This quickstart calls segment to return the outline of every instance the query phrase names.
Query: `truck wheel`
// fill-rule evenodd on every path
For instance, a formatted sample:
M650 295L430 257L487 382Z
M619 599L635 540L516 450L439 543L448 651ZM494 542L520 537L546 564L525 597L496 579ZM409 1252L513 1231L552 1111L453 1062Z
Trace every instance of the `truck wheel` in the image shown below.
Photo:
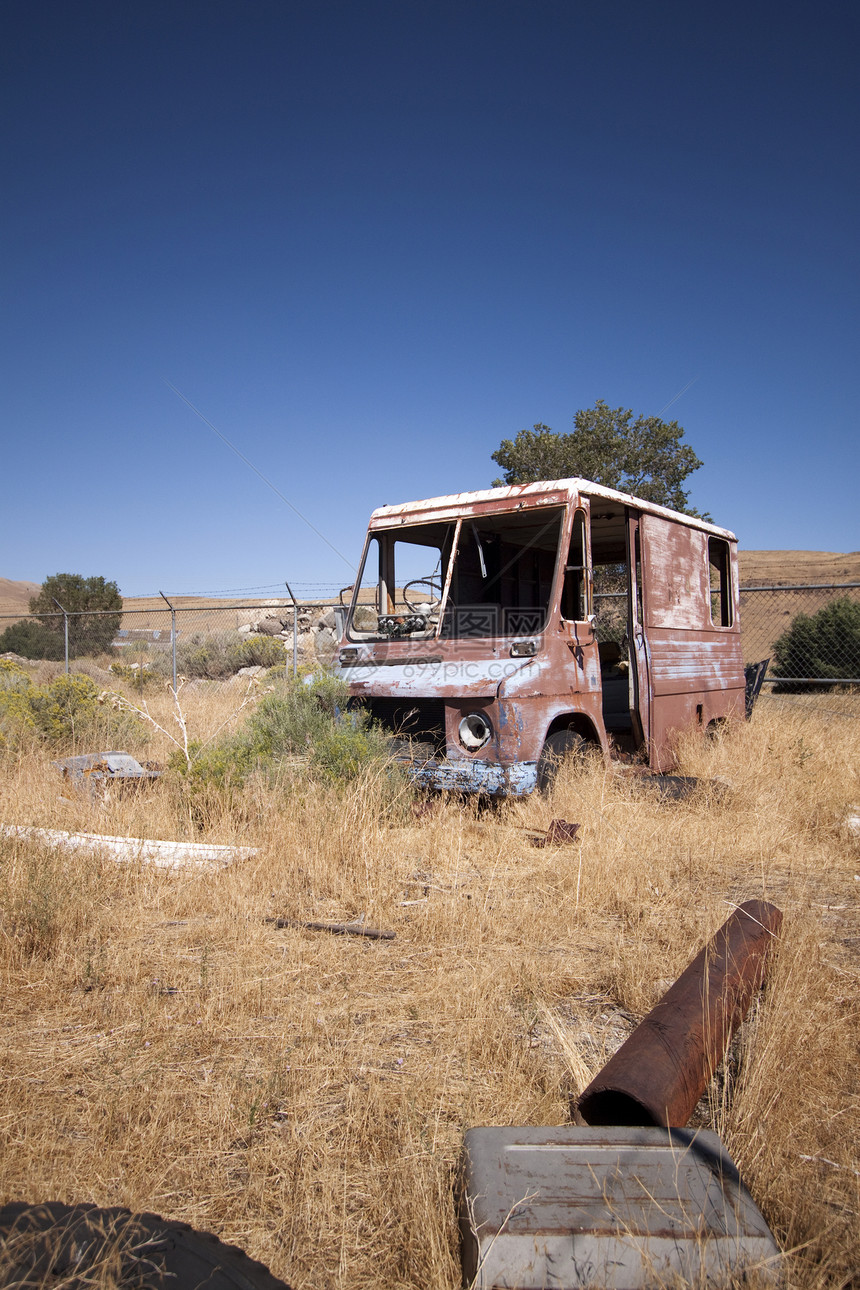
M539 758L537 768L537 788L542 793L549 793L553 787L562 762L570 758L581 759L585 749L585 742L579 734L569 728L553 732L547 737Z
M127 1286L136 1290L240 1290L289 1290L288 1286L237 1247L222 1243L213 1235L149 1213L133 1214L122 1208L101 1208L85 1204L72 1206L54 1202L42 1204L12 1203L0 1208L0 1284L27 1287L60 1284L70 1290L105 1284Z

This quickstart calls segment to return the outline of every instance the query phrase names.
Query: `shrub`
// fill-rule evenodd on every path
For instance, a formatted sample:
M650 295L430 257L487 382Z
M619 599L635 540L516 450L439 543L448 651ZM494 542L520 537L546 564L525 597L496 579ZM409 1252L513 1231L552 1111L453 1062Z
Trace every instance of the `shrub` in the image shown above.
M0 659L0 748L16 740L25 729L34 729L35 725L27 696L32 684L29 677L20 666L11 660Z
M91 726L99 709L99 689L89 677L79 675L71 676L62 675L45 687L31 686L27 694L28 701L37 732L50 742L57 742L75 737L84 727Z
M125 713L106 713L100 704L100 689L91 678L85 675L61 676L45 685L34 685L27 675L8 660L0 660L0 745L19 742L28 732L49 743L79 741L84 738L124 738L136 731L136 723Z
M222 637L215 635L205 636L196 634L180 644L177 649L177 670L180 675L190 678L215 679L222 679L232 674L236 670L230 661L228 645Z
M162 673L156 670L147 662L135 662L111 663L110 670L113 676L124 682L139 693L164 685L164 677Z
M799 614L785 633L777 640L773 648L774 662L771 675L787 679L785 683L775 688L784 692L793 688L789 683L792 678L816 679L821 678L860 679L860 604L846 596L835 600L813 615Z
M19 693L25 691L31 683L28 675L20 665L13 660L7 659L0 659L0 692L5 693L15 692Z
M51 630L40 621L31 619L17 622L6 628L0 636L0 653L13 652L27 659L40 660L58 660L64 658L64 638L62 634Z
M311 771L326 779L343 782L356 778L371 765L388 763L388 742L385 734L362 713L344 713L349 692L344 683L325 675L308 684L291 678L282 682L255 707L241 731L207 748L190 745L191 767L176 753L170 763L195 786L241 784L254 769L276 772L289 760L301 757Z
M283 665L285 661L285 651L283 643L273 637L260 635L250 635L229 648L229 656L236 672L241 668L252 666L261 666L267 668Z
M283 644L273 638L264 636L241 637L237 635L227 636L222 634L202 635L198 634L183 642L177 652L177 671L187 678L224 679L235 674L242 668L252 666L270 667L285 664L285 653Z

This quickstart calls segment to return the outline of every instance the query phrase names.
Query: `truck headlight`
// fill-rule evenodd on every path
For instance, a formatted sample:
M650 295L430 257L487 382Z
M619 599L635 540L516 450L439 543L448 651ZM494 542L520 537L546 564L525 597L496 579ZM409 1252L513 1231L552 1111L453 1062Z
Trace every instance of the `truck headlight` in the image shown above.
M475 751L483 747L489 740L492 734L492 726L484 715L476 712L468 714L462 718L459 724L458 731L459 740L464 747L470 751Z

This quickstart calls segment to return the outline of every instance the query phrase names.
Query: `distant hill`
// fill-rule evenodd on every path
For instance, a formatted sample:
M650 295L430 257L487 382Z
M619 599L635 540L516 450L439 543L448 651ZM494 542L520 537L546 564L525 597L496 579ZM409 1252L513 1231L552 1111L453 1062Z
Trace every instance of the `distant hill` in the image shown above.
M38 594L41 585L27 581L14 581L4 578L0 578L0 616L26 614L28 610L30 598Z
M740 577L741 585L756 586L788 584L860 582L860 551L846 554L810 551L741 551L739 553Z

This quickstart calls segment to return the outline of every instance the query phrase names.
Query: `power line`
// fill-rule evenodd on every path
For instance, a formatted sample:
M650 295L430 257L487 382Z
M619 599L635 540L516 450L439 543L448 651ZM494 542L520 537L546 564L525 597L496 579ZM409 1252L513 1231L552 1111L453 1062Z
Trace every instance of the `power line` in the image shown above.
M355 567L315 526L293 503L289 501L271 481L176 387L169 381L165 380L165 384L240 458L324 543L355 572Z

